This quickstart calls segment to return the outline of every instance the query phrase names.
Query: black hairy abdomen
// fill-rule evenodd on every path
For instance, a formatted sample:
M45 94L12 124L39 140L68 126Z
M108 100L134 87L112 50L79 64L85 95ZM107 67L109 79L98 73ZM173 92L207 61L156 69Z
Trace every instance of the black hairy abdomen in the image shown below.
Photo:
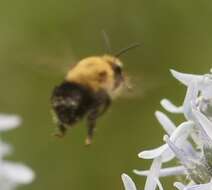
M90 89L76 83L70 82L64 82L58 86L54 89L52 94L51 101L52 107L57 117L60 124L65 125L63 124L70 126L72 125L84 116L90 108L94 102L94 98L93 97L94 95Z

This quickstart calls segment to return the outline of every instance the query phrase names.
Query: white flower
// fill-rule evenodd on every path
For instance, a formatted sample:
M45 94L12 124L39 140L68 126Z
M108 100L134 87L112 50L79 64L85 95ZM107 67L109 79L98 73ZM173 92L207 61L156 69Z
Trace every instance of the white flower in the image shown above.
M14 189L19 185L23 184L28 184L32 182L35 176L33 171L24 165L20 163L14 163L6 161L3 161L0 165L0 189L3 190L9 190Z
M28 167L23 164L19 163L16 163L4 160L4 156L5 156L13 151L12 150L11 146L1 141L0 142L0 190L12 190L16 188L17 186L31 183L34 180L35 176L34 172ZM21 121L20 117L13 115L0 114L0 132L12 129L17 127L20 125Z
M186 121L177 126L169 119L167 115L160 111L156 111L155 115L161 125L167 134L164 137L165 143L157 148L144 151L138 154L139 157L145 159L154 159L150 170L134 170L134 173L141 176L147 176L147 178L144 190L155 190L158 186L160 190L163 189L162 185L159 180L160 177L184 175L189 181L187 185L179 182L175 182L174 185L178 190L212 190L212 75L211 73L203 75L196 75L181 73L171 70L172 75L187 87L187 91L182 105L176 107L169 99L163 99L161 102L162 107L170 113L180 114L184 114ZM177 158L181 165L179 165L167 168L162 168L162 164L173 159L173 158ZM125 190L131 190L130 188Z
M171 160L174 158L174 154L173 153L167 144L165 144L157 148L150 150L146 151L142 151L142 152L138 154L139 157L145 159L153 159L160 156L162 157L163 162L166 162ZM189 135L192 128L193 123L188 121L183 123L178 127L176 129L171 135L170 139L180 146L184 145L185 140L186 140Z

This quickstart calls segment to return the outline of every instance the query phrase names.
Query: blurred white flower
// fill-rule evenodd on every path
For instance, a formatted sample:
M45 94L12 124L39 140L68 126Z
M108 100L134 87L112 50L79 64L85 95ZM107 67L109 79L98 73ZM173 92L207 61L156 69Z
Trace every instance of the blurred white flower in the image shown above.
M19 163L16 163L4 160L4 157L12 152L12 150L11 146L1 141L0 142L0 190L12 190L16 189L17 186L31 183L34 180L35 176L34 172L28 167L23 164ZM0 114L0 132L1 132L15 128L19 126L21 122L21 118L15 115L12 115Z
M154 159L150 170L139 171L134 169L134 173L141 176L147 176L147 178L144 190L155 190L158 185L159 190L163 189L162 185L159 180L160 177L184 175L188 181L187 185L179 182L175 182L174 185L178 190L212 190L212 75L211 73L203 75L196 75L181 73L171 70L173 76L187 87L186 95L183 104L179 106L174 105L170 100L164 98L161 102L162 107L170 113L180 114L184 114L186 121L177 126L170 120L166 114L159 111L156 111L155 115L159 122L162 126L166 133L164 137L165 144L153 149L144 151L138 154L139 157L145 159ZM174 158L178 160L181 165L179 165L167 168L161 168L163 163L173 160ZM134 184L130 178L122 178L125 184L130 179L132 184ZM126 190L134 190L128 186L124 185Z
M16 128L17 127L21 124L21 118L16 115L12 115L0 114L0 132L5 131Z

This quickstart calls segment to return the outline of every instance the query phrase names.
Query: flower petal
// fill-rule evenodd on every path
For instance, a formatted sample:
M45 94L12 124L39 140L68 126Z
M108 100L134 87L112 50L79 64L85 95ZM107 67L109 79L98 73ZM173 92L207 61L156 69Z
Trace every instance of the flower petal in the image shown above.
M196 102L195 101L197 98L198 94L198 90L196 84L197 83L191 82L188 87L187 90L183 105L183 109L184 115L187 120L191 120L193 119L192 106L192 102Z
M8 130L15 128L19 126L21 122L21 118L20 117L16 115L12 115L0 114L0 132Z
M184 188L186 189L184 190L211 190L212 188L212 183L207 183L209 184L204 184L196 185Z
M180 182L176 182L175 181L174 186L180 190L184 190L185 186L185 185Z
M7 155L11 153L12 152L12 148L9 144L3 143L5 142L0 141L0 162L2 158Z
M1 163L0 168L0 176L4 176L4 178L8 179L11 183L22 184L28 184L32 182L34 180L35 176L34 172L29 168L26 166L22 164L14 163L5 161Z
M168 149L168 145L165 144L157 148L145 151L140 152L138 155L139 158L148 159L153 159L161 155L164 151Z
M203 76L201 75L197 75L191 74L181 73L177 71L170 69L172 70L170 70L173 76L183 84L187 86L189 86L190 82L194 81L198 82L202 80L203 78Z
M212 97L212 85L210 85L206 87L205 86L204 90L201 91L201 95L206 99L211 99Z
M125 189L126 190L136 190L136 187L134 183L130 177L126 174L122 174L121 176Z
M176 156L182 163L187 164L189 163L189 157L187 157L186 153L177 147L167 135L165 135L164 138L165 141L171 149L175 154Z
M155 115L159 122L167 133L167 134L171 135L174 131L176 128L175 124L167 117L167 115L162 112L158 111L157 112L156 110Z
M202 126L206 133L210 138L211 140L212 138L212 123L207 117L197 110L194 109L192 110L195 117L200 124Z
M173 104L170 100L166 99L162 99L160 103L161 104L163 108L169 112L174 113L183 113L183 107L181 106L178 107Z
M176 166L178 167L174 167L164 168L160 170L159 175L161 177L171 176L182 175L186 175L186 171L184 167L185 166ZM141 176L146 176L148 175L150 171L148 170L141 171L137 170L133 170L134 173Z
M162 156L163 163L169 161L174 158L175 155L174 154L169 148L170 147L166 144L163 145L157 148L151 150L143 151L138 154L139 157L145 159L153 159L157 157ZM181 146L182 143L184 143L193 128L193 122L188 121L183 123L178 127L176 129L172 134L170 138L173 142L174 142L179 146Z
M159 176L159 172L161 167L162 162L162 158L160 157L158 157L154 159L151 166L149 174L147 177L147 180L146 181L144 190L155 190L157 185L157 181L156 178L157 180Z
M159 179L157 178L155 178L155 180L157 184L157 185L159 188L159 190L163 190L163 187Z

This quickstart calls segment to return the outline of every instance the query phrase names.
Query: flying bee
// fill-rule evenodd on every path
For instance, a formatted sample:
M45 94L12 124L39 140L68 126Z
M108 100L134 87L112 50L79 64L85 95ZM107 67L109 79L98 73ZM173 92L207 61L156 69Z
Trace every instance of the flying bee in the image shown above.
M59 131L59 133L54 134L59 137L63 137L68 129L73 127L75 123L84 118L86 118L87 128L87 137L85 141L85 145L91 144L94 131L96 125L96 121L101 115L105 113L110 106L113 99L118 96L124 87L130 88L127 81L128 81L126 76L123 72L123 65L119 58L122 54L133 48L137 47L140 44L134 44L121 50L114 55L93 56L84 58L71 68L67 73L63 82L55 87L52 93L51 100L52 109L55 116Z

